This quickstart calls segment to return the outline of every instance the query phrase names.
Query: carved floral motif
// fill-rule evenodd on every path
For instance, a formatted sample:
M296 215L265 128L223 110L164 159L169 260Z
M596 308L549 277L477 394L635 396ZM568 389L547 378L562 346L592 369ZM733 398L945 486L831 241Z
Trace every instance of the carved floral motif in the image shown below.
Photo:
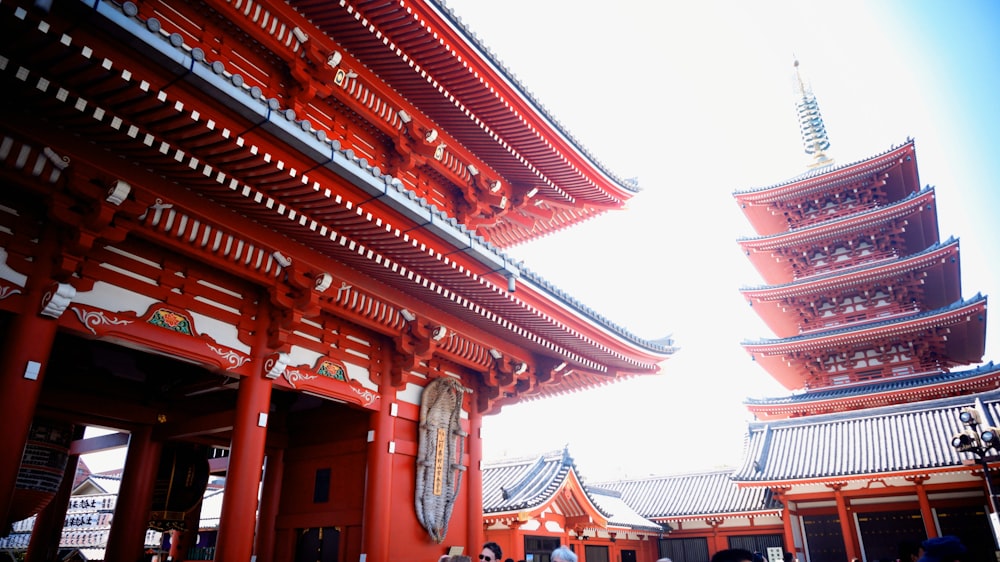
M206 343L207 347L221 357L221 358L230 365L226 370L238 369L250 361L250 357L241 354L233 350L221 347L212 346L214 345Z
M296 382L310 380L318 378L317 375L313 375L301 372L297 369L286 369L282 374L291 387L296 388Z
M70 308L76 315L79 321L93 334L97 336L97 331L93 328L99 326L124 325L132 324L132 320L124 320L116 318L112 319L107 317L103 311L88 311L74 306Z

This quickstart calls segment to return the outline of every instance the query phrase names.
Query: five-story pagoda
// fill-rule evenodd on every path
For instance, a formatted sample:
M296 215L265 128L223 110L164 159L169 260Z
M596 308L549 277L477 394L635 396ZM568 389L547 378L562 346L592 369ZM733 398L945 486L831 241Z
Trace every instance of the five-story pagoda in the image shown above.
M953 370L982 361L986 334L986 297L962 297L958 240L940 241L934 188L920 186L914 142L910 140L883 153L846 165L835 165L826 153L830 145L816 99L799 74L796 62L800 130L811 164L808 172L773 186L739 191L734 196L757 235L737 241L766 284L740 290L776 337L742 343L755 361L793 394L789 396L747 400L748 409L759 420L750 424L745 459L733 477L741 486L768 487L784 506L785 548L803 560L861 557L868 559L896 558L901 542L957 533L973 548L991 549L992 539L988 529L982 471L951 446L952 436L964 430L958 412L972 407L987 425L996 425L999 369L991 364L971 369Z

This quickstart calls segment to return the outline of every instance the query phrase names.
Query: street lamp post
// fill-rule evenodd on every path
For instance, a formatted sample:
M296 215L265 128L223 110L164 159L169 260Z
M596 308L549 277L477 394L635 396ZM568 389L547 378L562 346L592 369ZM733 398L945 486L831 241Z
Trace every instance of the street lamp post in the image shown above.
M983 468L983 477L985 481L992 511L989 516L994 536L994 542L997 550L1000 551L1000 505L998 505L998 499L989 470L988 453L991 449L1000 452L1000 429L988 426L983 426L978 411L974 408L964 408L960 411L959 419L967 428L952 438L952 445L959 453L971 451Z

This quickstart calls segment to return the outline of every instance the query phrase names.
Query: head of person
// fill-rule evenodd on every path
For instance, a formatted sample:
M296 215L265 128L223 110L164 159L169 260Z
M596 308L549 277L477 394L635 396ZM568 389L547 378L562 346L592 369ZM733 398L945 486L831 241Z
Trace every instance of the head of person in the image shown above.
M578 562L578 558L575 552L573 552L568 546L560 546L554 550L551 555L551 562Z
M967 550L958 537L949 535L924 540L921 545L924 552L918 562L954 562L960 560Z
M742 549L727 549L716 552L711 558L711 562L754 562L754 554L748 550Z
M483 545L483 547L478 557L481 562L501 562L502 551L499 545L494 542L488 542Z

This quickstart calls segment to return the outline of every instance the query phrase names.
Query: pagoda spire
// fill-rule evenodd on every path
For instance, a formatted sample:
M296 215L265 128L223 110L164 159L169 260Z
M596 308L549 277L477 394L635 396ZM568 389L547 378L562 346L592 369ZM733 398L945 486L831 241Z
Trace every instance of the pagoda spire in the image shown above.
M816 98L803 79L799 67L799 62L796 58L794 63L797 92L800 96L796 104L801 136L803 141L805 153L814 159L808 167L813 168L832 164L833 160L826 155L825 151L829 149L830 144Z

